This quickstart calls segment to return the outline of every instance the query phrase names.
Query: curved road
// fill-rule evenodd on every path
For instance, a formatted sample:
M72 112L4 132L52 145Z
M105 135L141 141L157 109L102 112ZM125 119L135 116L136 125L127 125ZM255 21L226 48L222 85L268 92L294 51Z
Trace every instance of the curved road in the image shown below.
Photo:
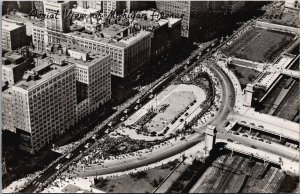
M122 161L118 164L114 164L111 168L109 165L106 169L102 169L97 170L97 173L104 173L102 174L117 172L130 169L133 169L145 165L156 162L180 153L195 145L203 140L203 136L196 133L190 136L189 141L185 141L180 144L172 146L170 149L164 150L160 150L153 152L149 156L142 159L138 161L135 159L129 159L126 165L124 167L124 161ZM228 76L214 63L211 67L216 74L219 79L221 86L223 95L222 96L222 104L217 115L214 120L210 124L214 125L218 128L222 129L225 123L225 119L231 111L234 105L234 101L235 95L233 86ZM22 192L33 192L41 189L38 185L42 184L52 176L56 172L54 164L39 177L32 183L22 190ZM82 144L72 152L73 154L69 160L64 158L59 161L64 165L66 165L72 162L78 156L80 151L84 149ZM171 74L169 78L166 82L173 78L181 73L181 71L177 71ZM203 55L197 62L198 64L205 57L211 56L212 52L211 50L210 52ZM214 47L217 49L222 45ZM88 172L85 176L90 176ZM146 98L150 93L145 95ZM182 68L185 66L183 64ZM165 85L163 83L161 86Z
M143 160L137 160L138 157L134 157L119 161L110 165L104 167L100 165L95 167L91 170L86 169L83 172L83 169L79 169L77 173L71 176L92 176L119 172L136 168L154 163L180 153L190 148L203 140L204 140L203 133L202 135L196 134L191 135L188 141L183 141L182 143L171 146L169 148L165 148L151 152L142 156ZM210 124L215 125L218 129L222 129L226 122L225 118L227 117L233 108L235 100L234 98L235 96L234 88L229 78L225 72L221 70L222 69L216 65L218 64L214 64L210 66L215 73L219 80L222 90L222 105L215 119L210 123L206 124L206 125ZM204 127L200 128L203 129Z
M128 170L133 169L144 166L160 161L180 153L194 146L205 139L203 133L202 135L196 134L187 139L182 141L182 142L175 144L166 146L163 148L156 151L150 152L152 153L143 154L143 156L130 157L130 158L124 160L120 160L116 162L110 163L112 164L99 165L91 167L86 167L84 171L82 170L84 169L77 169L77 173L81 176L92 176L99 175L108 174L125 171ZM79 176L76 174L67 174L73 176Z

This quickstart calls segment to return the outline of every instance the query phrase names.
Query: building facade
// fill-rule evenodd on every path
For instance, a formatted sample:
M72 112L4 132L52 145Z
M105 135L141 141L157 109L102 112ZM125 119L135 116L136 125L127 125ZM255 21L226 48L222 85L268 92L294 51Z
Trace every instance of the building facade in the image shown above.
M33 61L33 57L29 55L26 56L26 55L19 53L14 52L10 52L5 54L5 57L2 57L2 80L7 81L9 85L12 85L21 80L25 71L34 67Z
M181 26L182 24L181 35L184 37L188 38L194 30L198 25L201 21L201 16L202 14L206 14L208 11L208 3L205 1L156 1L156 6L160 13L161 13L162 17L170 17L181 18L182 20Z
M75 65L68 64L63 61L53 60L52 62L38 66L24 74L23 80L12 86L12 115L13 115L15 132L20 140L19 144L20 148L31 153L34 153L52 141L52 140L61 135L75 123L76 95L76 76Z
M25 46L26 42L25 42L24 38L26 35L26 26L22 24L13 23L3 20L2 21L2 49L7 50L14 50L23 46Z
M53 31L64 32L68 32L70 28L70 17L67 17L70 10L69 9L69 2L58 2L60 1L55 2L49 1L45 1L43 5L44 9L44 13L46 16L44 20L46 28Z
M68 43L80 46L91 49L96 51L100 51L106 53L110 55L112 59L111 70L111 74L123 78L127 77L132 74L138 69L148 64L150 60L151 44L151 33L146 31L142 31L135 33L132 32L131 29L117 25L112 25L102 31L92 34L77 31L68 33L62 33L49 30L40 25L33 25L33 43L36 49L40 51L46 51L46 47L59 43Z

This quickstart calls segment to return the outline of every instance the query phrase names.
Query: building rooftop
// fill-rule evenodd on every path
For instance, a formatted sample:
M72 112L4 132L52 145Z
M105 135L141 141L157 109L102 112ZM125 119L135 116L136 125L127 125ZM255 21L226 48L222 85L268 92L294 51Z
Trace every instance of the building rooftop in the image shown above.
M142 31L141 31L135 34L131 34L126 37L125 37L120 40L112 39L101 37L101 35L99 33L95 35L79 32L72 32L67 34L67 35L77 37L79 37L92 40L98 42L102 42L100 43L112 45L118 47L124 48L128 46L135 41L139 41L138 40L146 35L150 34L150 32ZM130 40L130 41L128 40L129 38Z
M66 45L62 45L62 47L67 49L68 51L72 51L78 53L76 54L86 55L88 56L86 60L80 59L70 56L70 52L68 55L60 54L47 54L48 57L58 59L61 61L66 61L70 63L83 65L84 66L91 66L99 61L100 61L109 56L108 54L98 51L97 52L88 48L72 44L64 44Z
M63 63L63 65L57 64L52 62L50 58L49 57L49 61L42 64L36 67L29 71L26 71L23 77L23 80L20 81L11 87L17 87L21 88L25 90L29 90L35 86L36 86L49 79L56 76L61 72L75 65L67 62Z
M44 22L38 19L34 19L33 17L27 16L29 15L21 12L16 12L14 13L8 14L3 16L2 19L2 20L15 23L18 22L23 23L25 26L26 22L42 22L42 23Z
M119 34L123 32L124 32L124 31L129 29L129 27L122 26L115 24L111 25L109 27L105 28L100 32L106 37L113 37L121 35Z
M78 6L73 8L72 7L72 12L74 13L78 13L82 14L89 15L92 13L95 13L100 10L92 8L85 8Z
M119 41L121 43L123 43L127 45L130 45L138 41L142 38L150 34L152 32L144 31L141 31L137 32L137 34L131 34Z
M2 20L2 30L11 31L12 31L21 27L25 25L22 24L18 24L6 21L7 20Z

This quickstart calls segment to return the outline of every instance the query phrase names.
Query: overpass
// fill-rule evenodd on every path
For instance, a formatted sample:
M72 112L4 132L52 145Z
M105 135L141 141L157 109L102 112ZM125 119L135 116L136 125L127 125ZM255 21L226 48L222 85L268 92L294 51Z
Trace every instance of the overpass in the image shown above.
M266 162L269 162L275 164L280 165L282 170L294 174L299 175L299 162L297 161L286 158L273 153L253 148L240 144L233 143L223 139L218 139L217 138L216 143L225 143L224 147L229 150L233 152L235 152L247 155L251 155L256 158L260 159Z
M299 131L299 124L294 122L277 117L253 111L253 109L249 109L244 115L235 114L231 115L230 116L232 120L237 122L239 124L254 129L275 135L289 139L295 141L300 142Z

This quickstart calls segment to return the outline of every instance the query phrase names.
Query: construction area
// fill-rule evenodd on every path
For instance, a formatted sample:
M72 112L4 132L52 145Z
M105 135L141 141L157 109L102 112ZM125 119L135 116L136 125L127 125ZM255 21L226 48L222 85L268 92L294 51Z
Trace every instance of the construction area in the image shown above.
M224 50L223 51L227 56L239 58L262 63L268 62L272 62L285 48L291 44L295 36L292 34L274 31L256 27L253 27L239 37Z

